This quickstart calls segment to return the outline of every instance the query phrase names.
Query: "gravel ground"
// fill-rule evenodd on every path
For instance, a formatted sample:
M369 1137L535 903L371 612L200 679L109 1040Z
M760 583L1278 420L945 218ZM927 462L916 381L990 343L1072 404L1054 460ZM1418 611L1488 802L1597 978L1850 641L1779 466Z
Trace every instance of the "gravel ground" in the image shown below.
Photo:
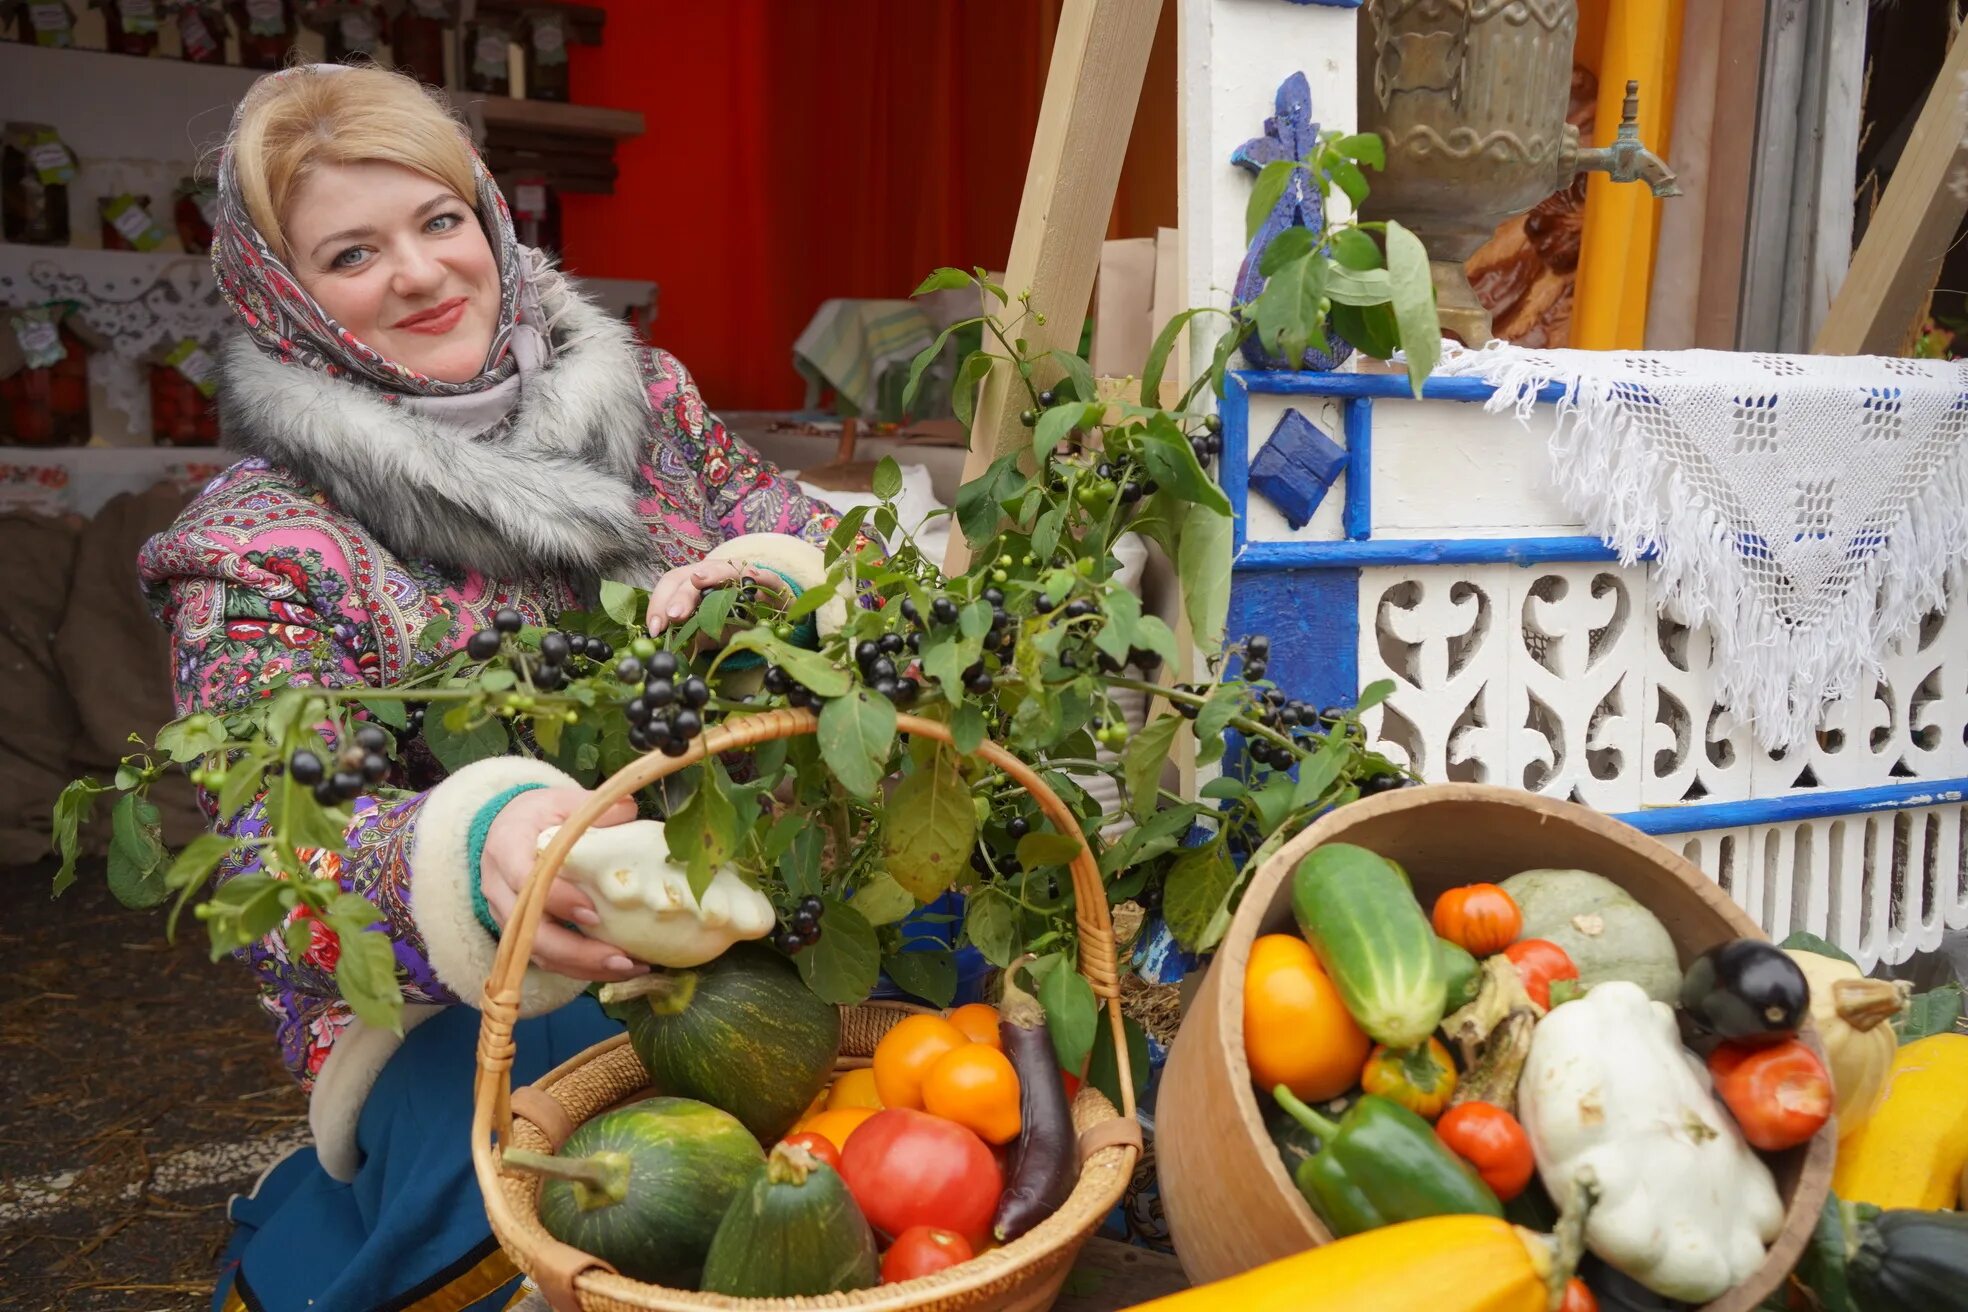
M165 942L163 913L125 911L107 894L100 864L84 867L77 885L57 901L47 897L52 865L0 870L11 912L0 932L0 1166L0 1305L24 1309L196 1309L208 1304L216 1256L226 1237L225 1203L288 1149L306 1140L305 1102L282 1066L244 970L232 961L210 962L202 929L188 919L176 945Z

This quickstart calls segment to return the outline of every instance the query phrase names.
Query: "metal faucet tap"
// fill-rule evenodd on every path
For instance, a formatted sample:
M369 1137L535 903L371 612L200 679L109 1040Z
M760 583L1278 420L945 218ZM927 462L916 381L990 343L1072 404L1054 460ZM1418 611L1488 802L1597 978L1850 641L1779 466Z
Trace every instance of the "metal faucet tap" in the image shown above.
M1674 197L1682 194L1675 175L1658 156L1641 144L1637 124L1638 98L1638 81L1630 80L1627 84L1621 119L1615 141L1607 147L1582 149L1578 153L1577 171L1604 171L1615 182L1646 181L1656 197Z

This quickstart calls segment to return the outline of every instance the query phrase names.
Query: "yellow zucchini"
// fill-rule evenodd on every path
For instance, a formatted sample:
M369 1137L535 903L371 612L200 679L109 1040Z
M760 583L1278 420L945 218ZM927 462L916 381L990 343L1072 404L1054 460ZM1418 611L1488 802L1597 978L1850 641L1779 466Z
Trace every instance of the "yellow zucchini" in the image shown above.
M1895 1055L1884 1100L1858 1131L1839 1142L1833 1185L1834 1193L1847 1202L1869 1203L1884 1209L1909 1208L1933 1210L1954 1207L1968 1161L1968 1035L1946 1032L1906 1044Z
M1451 1214L1421 1219L1361 1233L1254 1269L1243 1274L1137 1306L1132 1312L1305 1312L1316 1307L1317 1312L1549 1312L1557 1306L1569 1268L1558 1270L1552 1240L1493 1217Z

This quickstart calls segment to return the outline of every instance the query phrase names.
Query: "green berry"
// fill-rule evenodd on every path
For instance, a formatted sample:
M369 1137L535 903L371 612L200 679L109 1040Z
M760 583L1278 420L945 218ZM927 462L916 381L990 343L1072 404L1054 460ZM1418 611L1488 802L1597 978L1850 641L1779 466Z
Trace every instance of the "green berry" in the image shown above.
M652 639L645 636L634 639L630 646L631 653L639 660L646 662L658 652L658 644Z

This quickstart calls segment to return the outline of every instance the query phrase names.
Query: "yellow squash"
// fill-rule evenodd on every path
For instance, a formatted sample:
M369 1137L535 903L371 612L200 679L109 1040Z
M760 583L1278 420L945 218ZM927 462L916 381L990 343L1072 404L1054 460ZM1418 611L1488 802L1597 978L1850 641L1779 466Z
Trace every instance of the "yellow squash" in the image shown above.
M1824 1046L1833 1080L1838 1133L1842 1139L1855 1134L1872 1114L1884 1094L1897 1046L1897 1036L1889 1022L1905 1010L1911 987L1908 983L1868 979L1851 963L1804 950L1785 950L1804 973L1809 987L1812 1021Z
M1968 1034L1944 1033L1901 1046L1894 1059L1885 1097L1869 1120L1838 1144L1833 1191L1847 1202L1872 1204L1881 1208L1940 1209L1954 1207L1968 1161Z
M1488 1216L1452 1215L1411 1221L1358 1234L1254 1269L1246 1273L1137 1306L1132 1312L1312 1312L1549 1312L1557 1307L1570 1267L1555 1256L1553 1240Z

